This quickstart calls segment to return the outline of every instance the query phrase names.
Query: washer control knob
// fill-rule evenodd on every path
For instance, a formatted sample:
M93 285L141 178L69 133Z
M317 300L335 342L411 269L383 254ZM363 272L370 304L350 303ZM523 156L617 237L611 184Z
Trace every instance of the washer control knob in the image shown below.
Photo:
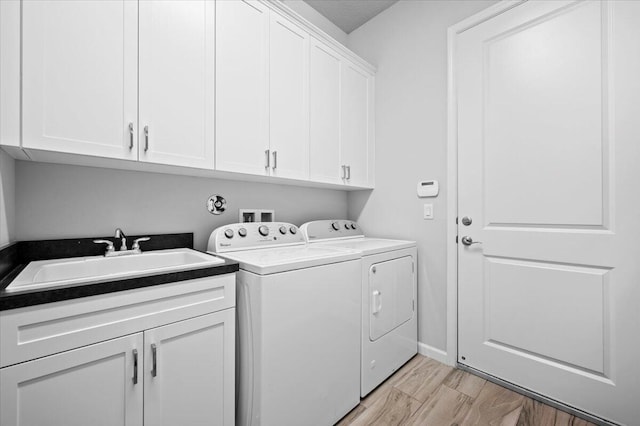
M245 237L247 236L247 232L246 228L242 228L238 229L238 235L241 237Z
M355 223L351 223L350 227L351 227L352 230L355 230L357 227Z
M234 235L234 231L231 229L227 229L224 231L224 235L229 239L233 238Z
M290 233L295 235L297 232L297 228L295 226L291 226L293 227L290 227L289 232L290 230Z
M349 230L350 228L348 223L345 223L344 226L346 230Z
M337 231L340 229L338 222L333 222L332 225L331 225L334 230Z
M287 230L285 226L280 226L279 229L280 234L285 235L287 232Z
M264 236L268 236L269 232L269 228L265 225L261 225L258 229L260 235Z

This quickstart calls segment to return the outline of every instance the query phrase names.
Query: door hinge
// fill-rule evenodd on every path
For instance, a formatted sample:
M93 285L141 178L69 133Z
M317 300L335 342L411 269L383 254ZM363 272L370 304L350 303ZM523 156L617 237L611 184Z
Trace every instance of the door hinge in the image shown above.
M458 217L456 217L455 221L456 225L460 222L458 222Z
M457 234L455 240L456 244L458 244L458 237Z
M412 309L415 313L415 300L412 300Z

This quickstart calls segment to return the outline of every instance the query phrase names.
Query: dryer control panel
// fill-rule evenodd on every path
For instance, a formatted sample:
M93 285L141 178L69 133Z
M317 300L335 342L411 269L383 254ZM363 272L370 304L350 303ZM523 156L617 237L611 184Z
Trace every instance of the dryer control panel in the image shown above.
M323 240L345 238L363 237L364 233L360 227L356 222L347 220L322 220L316 221L308 222L301 226L300 230L304 234L305 240L310 242Z
M279 222L253 222L251 223L236 223L223 226L214 230L210 236L207 251L215 253L220 253L239 250L277 246L306 244L303 235L295 225L289 223Z

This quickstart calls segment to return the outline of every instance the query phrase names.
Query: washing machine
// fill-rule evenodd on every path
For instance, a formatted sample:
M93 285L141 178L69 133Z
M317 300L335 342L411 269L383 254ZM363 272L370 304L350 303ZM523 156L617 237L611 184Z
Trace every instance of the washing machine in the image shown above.
M417 281L416 277L417 249L415 242L367 237L356 222L344 220L322 220L305 223L300 229L311 247L327 247L356 250L362 254L361 295L362 299L361 322L361 382L359 387L363 398L417 353Z
M224 226L214 230L209 239L208 252L239 263L240 269L237 275L237 303L236 308L238 324L237 369L237 424L242 426L333 425L360 402L360 293L361 255L353 250L308 245L296 226L286 223L243 223Z

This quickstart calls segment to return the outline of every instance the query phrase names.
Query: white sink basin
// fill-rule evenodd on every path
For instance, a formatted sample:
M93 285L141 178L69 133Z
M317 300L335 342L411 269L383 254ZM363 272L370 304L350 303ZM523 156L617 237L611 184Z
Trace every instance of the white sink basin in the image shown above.
M109 257L97 256L38 261L30 262L12 282L6 289L7 292L29 290L38 288L110 281L114 279L131 278L162 273L202 268L224 263L222 259L187 248L153 251L118 257Z

